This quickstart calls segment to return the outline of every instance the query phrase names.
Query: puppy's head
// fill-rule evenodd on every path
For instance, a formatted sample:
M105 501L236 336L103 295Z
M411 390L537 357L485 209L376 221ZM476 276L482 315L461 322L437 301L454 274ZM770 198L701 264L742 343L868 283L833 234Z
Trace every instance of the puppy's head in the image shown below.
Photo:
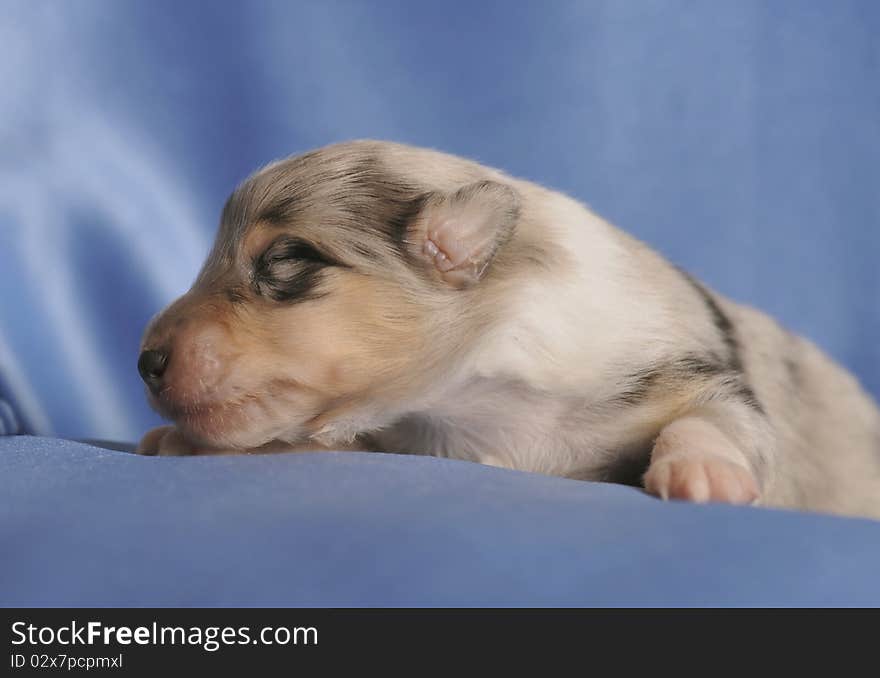
M521 213L518 192L505 176L471 162L434 152L378 142L350 142L275 163L248 178L227 201L214 247L191 290L158 315L146 330L138 366L154 407L193 441L211 447L250 448L275 439L295 442L315 437L330 445L381 424L451 370L457 354L465 349L493 314L492 287L503 279L503 260Z

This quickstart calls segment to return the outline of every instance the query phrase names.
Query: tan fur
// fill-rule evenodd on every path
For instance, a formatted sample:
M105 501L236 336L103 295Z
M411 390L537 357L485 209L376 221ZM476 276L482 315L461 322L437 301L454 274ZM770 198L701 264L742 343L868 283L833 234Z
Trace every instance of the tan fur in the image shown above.
M385 142L349 142L274 163L238 187L225 208L215 246L191 291L158 317L145 334L143 349L164 351L171 358L151 401L176 425L144 436L142 452L177 453L354 447L445 456L574 478L640 482L643 472L648 490L664 498L761 504L880 517L880 413L854 379L807 341L793 336L764 315L708 291L643 244L616 229L568 197L454 156ZM300 250L302 241L318 251Z

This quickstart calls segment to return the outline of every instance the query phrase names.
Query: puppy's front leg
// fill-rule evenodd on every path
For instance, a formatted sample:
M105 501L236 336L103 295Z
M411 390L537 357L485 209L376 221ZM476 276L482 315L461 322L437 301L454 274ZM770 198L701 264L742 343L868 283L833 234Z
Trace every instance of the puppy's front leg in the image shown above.
M699 502L753 503L760 498L766 458L762 457L762 449L766 444L766 431L761 422L750 422L737 407L732 407L728 412L724 408L692 412L669 423L661 432L654 445L650 465L644 480L647 491L666 499L677 499Z
M175 428L167 425L151 429L142 437L135 450L137 454L148 455L154 455L162 453L161 447L163 442Z
M229 454L262 454L282 452L337 451L358 451L371 449L367 440L359 438L351 443L328 446L312 441L303 442L294 444L281 441L272 441L254 449L230 449L226 450L200 447L182 435L175 426L167 425L153 429L144 435L135 451L141 455L176 456L214 455Z
M182 435L174 425L167 425L152 429L143 436L136 449L136 453L150 456L154 455L163 456L191 456L207 454L230 454L236 452L232 450L227 451L202 448L196 445Z

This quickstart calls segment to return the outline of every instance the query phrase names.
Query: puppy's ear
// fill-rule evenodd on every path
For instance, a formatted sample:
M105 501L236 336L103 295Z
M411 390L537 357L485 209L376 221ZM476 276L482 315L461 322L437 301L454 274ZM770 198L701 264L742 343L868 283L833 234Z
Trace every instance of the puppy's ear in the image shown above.
M513 235L520 212L519 199L513 187L494 181L484 180L463 187L451 194L433 194L428 197L408 239L417 258L432 269L449 285L459 289L468 287L480 281L489 267L499 248Z

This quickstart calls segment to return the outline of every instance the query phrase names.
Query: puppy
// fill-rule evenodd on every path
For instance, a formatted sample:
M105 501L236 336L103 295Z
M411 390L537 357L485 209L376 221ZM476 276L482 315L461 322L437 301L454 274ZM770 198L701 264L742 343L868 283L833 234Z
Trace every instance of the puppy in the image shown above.
M153 406L175 425L148 432L138 448L142 453L181 454L351 448L435 455L566 477L636 484L665 499L746 503L880 517L880 411L855 380L808 341L788 332L762 313L726 300L568 197L461 158L393 143L359 141L335 145L274 163L244 181L225 204L216 242L192 289L153 320L145 332L138 366Z

